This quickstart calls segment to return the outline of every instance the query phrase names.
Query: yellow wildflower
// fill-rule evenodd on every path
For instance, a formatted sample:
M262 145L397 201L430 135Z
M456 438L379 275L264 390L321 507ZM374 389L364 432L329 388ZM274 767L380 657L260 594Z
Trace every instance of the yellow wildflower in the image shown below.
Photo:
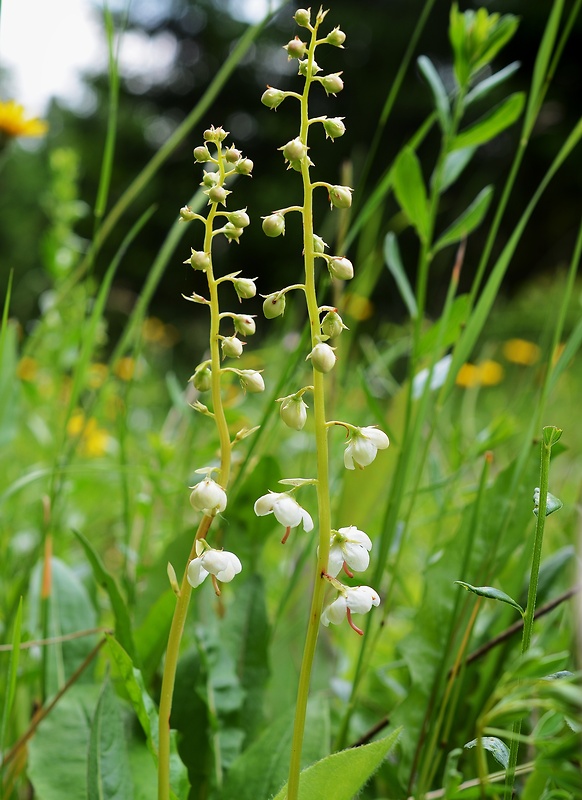
M504 371L502 366L497 362L490 360L486 360L478 365L467 363L462 366L457 375L456 384L465 388L471 388L477 386L494 386L501 382L504 376Z
M363 321L371 317L374 312L374 305L369 299L363 296L355 294L351 294L346 297L346 304L345 309L347 314L358 321Z
M133 358L128 356L120 359L115 365L114 369L117 376L125 381L130 381L133 377L135 372L136 364Z
M38 369L38 364L36 360L28 356L24 356L20 361L17 367L17 375L19 379L30 382L34 381L37 375Z
M70 437L81 437L81 451L86 455L90 457L98 457L104 455L107 451L110 437L107 431L99 426L96 419L92 417L87 419L82 411L79 410L72 414L67 425L67 432Z
M530 366L538 362L540 358L541 352L539 346L529 341L523 339L515 338L505 342L503 346L503 356L510 362L521 365Z
M106 380L108 372L108 368L106 364L95 362L90 365L88 375L88 386L92 389L100 388Z
M37 118L25 119L24 107L13 100L0 101L0 141L24 136L31 137L42 136L47 132L48 128L47 123Z
M145 341L149 343L157 345L164 348L169 348L174 346L180 339L180 335L176 327L171 324L166 324L157 317L150 317L144 320L142 327L142 334Z

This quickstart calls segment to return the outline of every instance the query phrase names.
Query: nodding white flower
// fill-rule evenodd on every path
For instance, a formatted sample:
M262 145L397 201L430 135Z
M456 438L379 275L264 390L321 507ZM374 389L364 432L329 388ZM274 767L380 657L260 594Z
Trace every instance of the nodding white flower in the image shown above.
M329 626L330 622L334 624L340 624L347 617L349 625L359 634L363 636L363 631L354 624L351 618L352 613L364 614L369 612L373 605L377 607L380 603L380 599L378 593L372 588L368 586L359 586L351 588L345 587L335 600L328 606L324 610L321 616L322 625Z
M227 496L225 490L209 477L207 477L194 487L190 497L190 502L194 509L204 512L206 514L213 516L225 509L227 504Z
M295 499L288 493L281 493L269 492L268 494L260 497L254 504L254 510L258 517L273 513L278 522L279 522L288 529L283 541L285 541L291 528L297 527L302 521L304 531L311 531L314 526L313 521L309 513L299 505Z
M222 582L231 582L235 575L241 573L242 567L241 562L235 554L227 551L208 548L191 561L190 561L187 572L187 580L192 587L196 588L204 581L208 574L212 574L218 580Z
M358 428L352 429L344 455L344 463L346 468L353 470L356 465L362 468L369 465L374 460L379 449L386 449L389 445L389 438L384 432L374 426Z
M372 542L367 534L353 526L338 529L332 536L327 572L333 577L337 576L343 566L347 576L352 577L350 570L361 572L367 569L370 559L369 552L372 547Z

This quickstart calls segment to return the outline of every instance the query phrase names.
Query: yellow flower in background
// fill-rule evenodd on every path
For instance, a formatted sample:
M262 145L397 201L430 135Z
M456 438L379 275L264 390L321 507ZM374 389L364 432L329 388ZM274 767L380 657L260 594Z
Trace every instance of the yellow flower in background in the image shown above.
M499 363L492 360L485 360L481 364L477 365L467 363L461 366L456 379L456 384L464 388L471 388L477 386L493 386L498 384L503 380L504 374L503 368Z
M25 355L19 362L17 368L17 377L21 380L30 382L34 381L37 376L38 370L38 363L35 359Z
M125 381L129 381L134 377L136 366L135 359L128 356L120 359L115 365L114 370L116 375L121 379Z
M539 361L541 354L540 347L534 343L520 338L507 340L503 345L502 352L507 361L517 364L527 366L531 366Z
M108 374L108 368L106 364L95 362L90 365L88 373L88 386L92 389L100 388L104 383Z
M179 341L180 337L179 332L175 326L171 324L166 324L157 317L150 317L144 320L142 327L142 335L145 341L165 348L169 348L173 346Z
M105 455L111 438L106 430L99 427L96 419L92 417L87 419L82 411L76 411L70 418L67 425L67 432L70 437L81 437L81 449L83 453L89 457L99 457Z
M48 123L37 118L25 119L25 112L24 107L13 100L0 101L0 141L20 137L34 137L44 135L48 129Z

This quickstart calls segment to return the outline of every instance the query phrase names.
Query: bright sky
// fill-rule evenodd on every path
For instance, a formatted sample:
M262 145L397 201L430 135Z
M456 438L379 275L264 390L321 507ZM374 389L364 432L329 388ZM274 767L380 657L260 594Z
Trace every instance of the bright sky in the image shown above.
M0 35L0 68L9 73L0 86L0 100L13 99L25 106L27 116L41 116L45 113L51 97L56 96L70 106L90 108L91 98L84 89L80 75L82 71L101 72L106 68L107 56L103 27L98 17L102 2L93 3L89 0L1 0ZM121 71L126 77L138 74L154 76L170 67L174 53L170 37L162 35L153 39L130 33L124 39L121 55ZM249 22L260 19L269 4L269 0L232 0L233 13ZM147 12L152 0L132 0L131 6ZM110 6L124 6L124 0L110 0Z

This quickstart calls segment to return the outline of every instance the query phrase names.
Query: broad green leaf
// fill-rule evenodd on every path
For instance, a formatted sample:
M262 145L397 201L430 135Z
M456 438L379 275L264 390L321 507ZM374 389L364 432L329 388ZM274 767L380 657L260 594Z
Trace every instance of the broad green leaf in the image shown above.
M360 747L356 747L333 754L321 760L301 773L298 796L300 800L352 800L379 767L397 741L400 731L398 729L385 738ZM286 785L273 800L286 800Z
M491 140L516 121L522 112L526 96L522 92L512 94L499 104L473 125L459 133L452 142L451 150L481 145Z
M476 587L462 581L458 580L454 582L467 590L479 596L499 601L510 605L519 611L524 616L524 611L522 607L506 593L493 587L486 586Z
M90 721L93 716L99 693L99 687L91 684L76 685L71 687L63 696L47 716L43 719L29 745L28 777L33 785L35 796L44 800L63 800L65 786L67 800L87 800L87 752L90 735Z
M486 97L491 91L504 82L520 68L520 62L515 61L477 84L467 95L464 102L465 109L473 103Z
M447 134L450 129L451 124L450 105L446 90L438 73L432 62L428 57L423 55L418 58L417 63L431 90L437 114L443 133Z
M421 240L426 240L428 235L429 219L427 196L419 160L411 148L405 147L399 155L394 165L393 174L394 189L397 200L411 223L416 229Z
M106 679L97 704L91 726L88 754L87 783L87 800L125 800L134 796L126 740L126 733L121 716L117 698L110 685L110 681Z
M493 195L493 186L487 186L480 192L471 204L440 237L433 248L435 253L447 246L461 240L470 234L482 221L487 211Z
M464 746L466 749L481 746L486 750L492 753L495 759L506 769L509 763L509 749L505 743L497 737L490 736L486 736L479 739L474 739L468 742Z
M245 800L266 800L275 794L288 777L290 753L293 732L294 708L287 713L279 716L261 735L257 740L247 748L231 766L224 788L224 796ZM319 694L308 703L304 740L301 758L301 766L305 769L311 764L325 757L329 751L330 727L328 701Z
M20 597L17 611L15 616L13 628L12 645L6 680L2 714L0 726L0 754L5 752L4 746L7 730L15 694L18 671L21 637L22 609L22 597Z
M469 163L478 147L474 146L454 150L448 153L445 159L440 179L440 185L439 190L441 194L455 182Z
M401 258L397 238L393 232L389 232L386 236L384 242L384 258L389 270L394 278L402 298L408 309L411 318L416 318L418 311L415 297L404 268Z
M105 589L109 597L115 620L115 635L120 644L127 652L134 661L135 659L135 648L133 640L131 623L126 604L114 579L107 571L101 559L89 541L79 532L74 530L73 532L81 544L88 560L91 565L96 582Z

